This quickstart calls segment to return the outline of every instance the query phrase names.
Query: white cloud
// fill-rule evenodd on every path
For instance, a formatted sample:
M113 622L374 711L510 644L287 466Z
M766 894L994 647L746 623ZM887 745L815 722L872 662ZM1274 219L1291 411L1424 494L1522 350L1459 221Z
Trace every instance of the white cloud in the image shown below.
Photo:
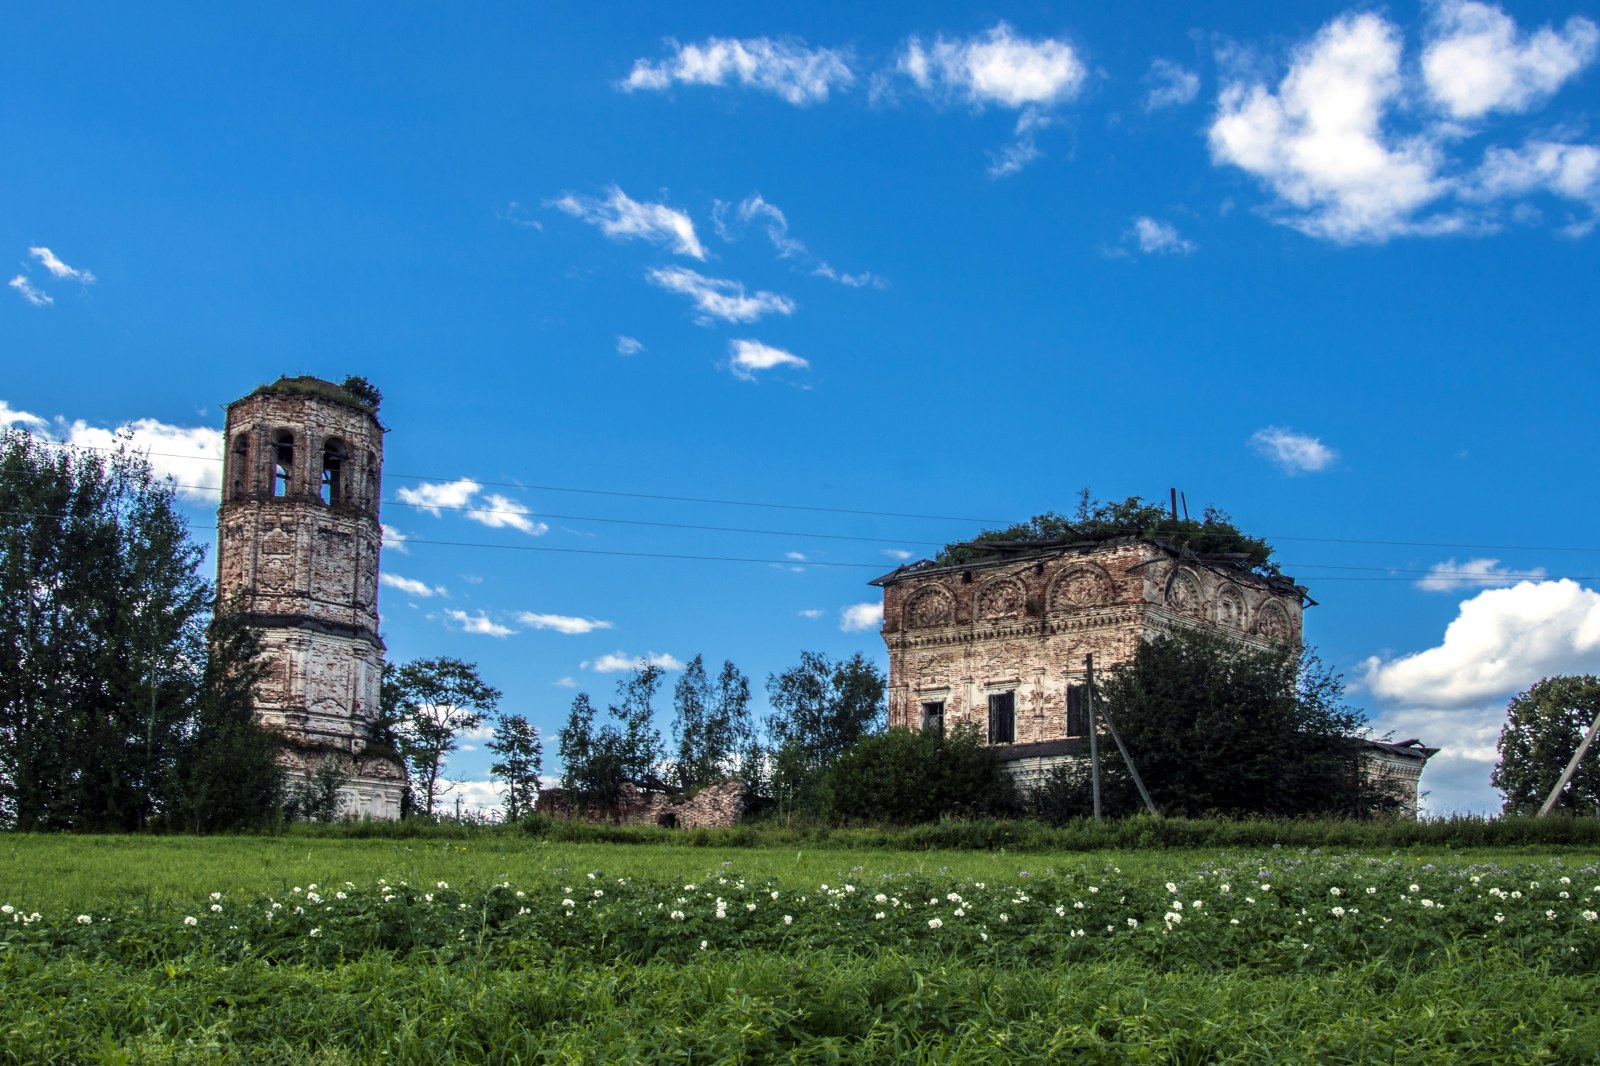
M1544 101L1593 60L1600 41L1600 31L1592 21L1581 17L1570 18L1561 32L1547 25L1531 35L1520 33L1515 22L1498 7L1469 0L1449 0L1434 7L1422 59L1422 70L1428 93L1440 108L1455 119L1477 119L1493 112L1523 112Z
M901 549L886 549L882 552L885 556L898 561L903 561L911 559L915 553L910 551Z
M824 613L821 609L803 609L796 613L801 617L814 620L822 617Z
M622 356L630 356L643 351L645 346L638 340L630 336L618 335L616 339L616 351Z
M1135 217L1129 236L1137 245L1140 251L1146 254L1164 255L1177 254L1182 255L1189 254L1196 250L1196 245L1185 238L1169 223L1146 216Z
M572 689L577 688L577 683L574 678L568 676L564 676L551 683L555 687L560 687Z
M496 780L469 780L441 777L439 787L436 793L436 812L453 815L456 811L459 797L461 813L483 817L498 818L504 815L504 785Z
M1054 38L1027 38L1016 36L1009 25L1001 21L983 35L953 40L940 36L929 46L914 36L908 41L895 68L925 94L936 99L961 101L978 110L990 105L1020 110L1012 143L992 155L988 175L994 178L1012 175L1040 156L1034 134L1051 124L1048 110L1077 97L1087 77L1087 68L1071 43Z
M883 617L881 600L848 606L841 611L840 629L844 632L865 631L881 627Z
M807 556L803 553L796 551L790 551L785 553L785 557L793 561L807 561Z
M1287 428L1270 426L1257 431L1251 438L1251 445L1257 453L1273 461L1286 473L1293 475L1320 471L1328 468L1337 458L1337 452L1323 444L1319 438L1297 433Z
M666 42L673 54L659 61L637 60L628 77L618 84L625 91L667 89L672 83L717 86L733 84L770 93L798 107L827 100L831 91L848 87L855 80L848 51L806 47L803 41L789 39L775 40L766 37L741 39L711 37L699 44L682 44L670 39Z
M407 536L396 528L386 524L381 524L382 546L383 548L392 550L399 554L409 554L409 550L406 546Z
M670 246L674 252L702 261L707 255L695 232L693 222L686 213L662 204L634 201L616 185L609 188L605 199L577 196L569 193L552 202L556 208L583 221L596 226L606 235L618 239L639 239Z
M1490 784L1490 774L1498 761L1497 740L1506 718L1505 703L1446 710L1410 707L1387 710L1374 716L1371 724L1375 737L1391 733L1396 741L1417 738L1440 751L1427 762L1420 785L1423 792L1422 810L1432 815L1459 813L1491 814L1500 811L1501 796Z
M1512 587L1486 590L1463 602L1438 646L1388 660L1375 656L1365 662L1365 686L1375 694L1406 706L1441 708L1465 707L1507 697L1554 673L1593 672L1600 647L1600 595L1567 578L1558 581L1522 582Z
M809 362L788 352L753 340L742 339L729 342L732 355L731 368L735 376L747 381L756 381L755 372L785 365L800 368L809 368Z
M469 615L466 611L452 609L444 612L445 617L459 625L463 632L476 635L485 635L503 639L513 634L514 630L491 620L481 611L476 615Z
M421 598L427 598L436 595L446 595L446 590L441 586L430 586L419 580L407 578L392 572L383 572L380 576L380 582L385 586L394 588L411 596Z
M652 269L646 273L647 280L663 289L690 297L699 313L698 322L708 324L714 319L730 322L752 323L767 314L790 315L795 309L794 301L785 296L762 290L748 296L742 283L728 279L710 278L691 270L679 267Z
M33 306L47 306L53 303L53 298L47 294L31 285L26 276L19 274L11 279L7 284L18 292L20 296Z
M1018 109L1031 105L1051 105L1075 98L1087 77L1087 68L1071 44L1054 38L1026 38L1015 35L1009 25L1001 21L983 35L953 40L941 36L926 47L917 36L909 39L896 68L929 95L952 97L979 107L990 104Z
M1485 199L1512 198L1543 190L1573 200L1592 203L1600 199L1600 146L1543 141L1530 141L1520 150L1493 146L1486 150L1483 163L1472 177L1466 196Z
M465 739L481 742L492 740L495 734L495 726L486 721L476 727L462 732L460 736Z
M81 420L59 423L61 429L56 435L76 446L112 451L125 441L133 452L147 454L152 470L159 476L171 479L179 495L193 502L214 503L219 499L222 477L223 431L210 427L180 427L149 419L139 419L113 429L91 426Z
M675 671L684 669L684 663L670 654L650 652L642 656L629 656L620 651L601 656L595 660L581 662L581 668L600 673L608 673L639 670L648 665L652 665L663 671Z
M613 622L590 618L528 612L524 611L516 614L516 620L525 627L543 630L553 630L560 633L572 635L584 634L597 630L613 629Z
M1151 112L1162 108L1189 104L1197 97L1201 81L1196 73L1175 62L1162 58L1153 60L1144 80L1151 86L1144 100L1144 110Z
M441 517L441 509L451 509L456 510L464 508L482 487L471 478L462 478L455 481L442 483L431 482L415 487L402 487L396 492L400 501L426 511L436 517Z
M465 510L464 517L490 528L513 528L532 536L541 536L548 532L549 526L530 517L533 512L525 506L501 494L488 494L483 498L482 505Z
M11 408L5 401L0 400L0 430L14 426L30 432L43 431L48 425L46 420L36 415Z
M1510 571L1499 568L1500 560L1489 558L1472 559L1459 563L1452 558L1433 565L1428 576L1417 581L1415 586L1426 591L1453 592L1475 587L1502 587L1512 585L1522 580L1540 580L1546 576L1546 569L1538 567L1522 571Z
M873 272L863 272L855 274L840 272L824 261L820 263L812 272L813 276L822 277L852 288L872 287L880 290L888 287L887 280Z
M81 283L90 284L96 280L93 274L85 270L74 269L61 260L48 247L29 247L29 254L40 262L53 277L59 280L75 280Z
M1415 214L1449 190L1437 174L1440 159L1432 141L1421 135L1399 140L1385 135L1382 119L1402 94L1401 43L1397 28L1376 14L1345 15L1324 27L1310 43L1297 48L1289 71L1274 94L1261 84L1229 83L1223 90L1209 136L1214 161L1238 166L1262 180L1278 197L1285 222L1307 234L1344 243L1379 242L1400 234L1442 232L1461 228L1461 220L1442 217L1418 221Z

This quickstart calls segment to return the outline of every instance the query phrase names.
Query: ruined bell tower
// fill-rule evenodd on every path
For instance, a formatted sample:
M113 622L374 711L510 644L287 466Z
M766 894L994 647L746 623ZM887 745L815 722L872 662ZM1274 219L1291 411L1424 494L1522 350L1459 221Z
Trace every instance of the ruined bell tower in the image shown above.
M284 378L227 405L223 490L218 527L218 592L224 602L237 601L262 638L267 673L257 690L257 714L262 723L284 735L291 782L303 779L330 758L348 778L340 796L341 813L384 819L399 818L405 767L393 752L369 747L369 726L377 718L384 646L378 634L377 596L381 534L379 510L383 433L373 403L335 384L313 377Z

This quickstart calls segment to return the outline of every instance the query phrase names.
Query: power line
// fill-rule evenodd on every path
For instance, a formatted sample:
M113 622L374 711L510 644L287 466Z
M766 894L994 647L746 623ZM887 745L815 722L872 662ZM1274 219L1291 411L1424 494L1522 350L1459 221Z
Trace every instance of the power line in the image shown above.
M505 482L479 481L470 477L454 478L386 472L385 477L444 484L468 480L480 487L515 489L525 491L558 492L636 499L878 517L959 522L977 525L1005 526L1012 523L1004 519L968 517L683 496ZM1270 542L1318 543L1369 546L1510 551L1600 553L1600 546L1543 545L1323 537L1263 534L1261 538ZM403 501L385 501L390 505L562 518L566 520L640 524L652 524L638 521L580 516L563 516L475 507L452 507L414 504ZM858 537L778 531L746 530L729 527L684 525L677 528L817 537L891 543L940 544L934 541ZM147 456L220 463L219 457L149 451L139 453ZM35 439L40 445L110 453L113 449ZM200 491L221 491L215 486L178 485L174 487ZM670 523L655 523L668 529L675 526Z

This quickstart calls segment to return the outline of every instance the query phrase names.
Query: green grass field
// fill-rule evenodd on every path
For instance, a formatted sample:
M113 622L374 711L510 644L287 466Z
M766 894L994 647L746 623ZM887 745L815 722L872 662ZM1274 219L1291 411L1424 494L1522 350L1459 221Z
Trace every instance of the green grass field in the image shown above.
M573 844L488 834L467 839L4 837L0 851L0 1061L80 1063L821 1062L1594 1062L1600 1055L1600 851L1412 851L1276 848L1039 854Z

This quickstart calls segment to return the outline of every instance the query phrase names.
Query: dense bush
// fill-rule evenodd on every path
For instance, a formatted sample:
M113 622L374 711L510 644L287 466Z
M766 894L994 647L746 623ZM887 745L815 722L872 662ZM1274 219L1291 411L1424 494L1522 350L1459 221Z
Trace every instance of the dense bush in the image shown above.
M901 825L936 821L945 817L984 817L1013 813L1019 806L1012 781L993 748L986 745L975 726L965 722L948 736L941 732L896 729L863 738L841 756L821 782L822 814L833 823L852 821Z

